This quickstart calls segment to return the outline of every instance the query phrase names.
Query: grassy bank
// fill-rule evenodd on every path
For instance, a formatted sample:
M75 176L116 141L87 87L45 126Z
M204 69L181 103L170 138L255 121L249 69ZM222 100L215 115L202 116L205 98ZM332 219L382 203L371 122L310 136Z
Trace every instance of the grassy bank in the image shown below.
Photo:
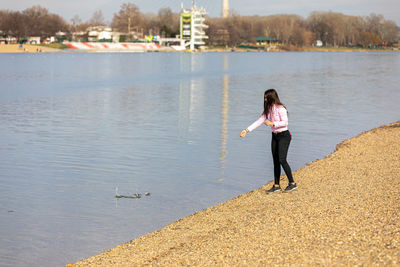
M55 49L68 49L69 47L64 44L60 43L53 43L51 44L42 44L39 46L43 47Z
M400 121L361 134L338 145L336 151L323 159L311 163L295 172L294 176L299 186L298 191L268 195L264 192L271 184L194 214L171 224L160 230L146 235L70 266L176 266L180 265L191 266L314 266L399 266L400 259ZM288 181L283 177L283 185Z

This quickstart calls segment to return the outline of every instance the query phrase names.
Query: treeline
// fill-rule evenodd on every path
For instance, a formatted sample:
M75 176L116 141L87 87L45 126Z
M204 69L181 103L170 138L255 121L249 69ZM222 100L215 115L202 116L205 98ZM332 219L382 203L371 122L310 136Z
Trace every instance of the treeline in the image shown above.
M62 17L58 15L49 13L47 9L40 6L35 6L24 10L23 12L16 11L0 10L0 30L4 36L10 36L15 37L19 41L26 37L33 36L47 37L54 36L56 32L60 31L64 31L68 30L68 25Z
M0 10L0 33L5 36L11 36L16 38L21 41L31 36L36 36L44 39L48 37L55 36L57 32L61 31L70 35L74 32L86 31L89 26L111 26L113 30L132 35L132 38L143 38L144 35L161 35L167 37L175 37L179 32L180 19L179 14L172 12L170 8L163 8L158 11L158 14L143 14L135 4L129 3L123 3L118 13L117 11L114 15L111 23L106 21L101 10L96 10L88 21L84 21L77 15L73 17L69 24L59 15L50 13L49 10L41 6L34 6L21 11Z
M298 46L311 45L317 40L321 40L325 46L362 46L366 47L370 45L377 46L386 45L390 46L398 42L399 27L393 21L387 20L381 15L372 14L366 17L351 16L333 12L312 12L308 18L304 18L296 15L277 15L261 17L257 16L246 17L235 15L229 18L224 19L220 18L209 18L207 22L210 27L207 31L210 43L216 45L228 45L230 46L253 40L255 36L264 36L277 39L284 44Z
M351 16L333 12L313 12L306 18L295 15L249 16L242 16L235 14L227 18L207 18L206 23L210 27L205 31L209 37L208 45L223 45L233 46L243 43L253 42L256 36L264 36L277 39L281 43L285 45L301 46L313 44L317 40L321 40L325 46L377 46L386 45L390 46L398 42L399 27L393 21L387 20L381 15L372 14L365 17ZM161 8L157 14L143 14L134 3L124 3L118 12L114 14L111 22L106 22L101 10L95 11L90 19L84 22L77 16L71 19L70 23L66 22L62 17L56 14L49 13L48 9L40 6L34 6L23 11L0 10L0 30L3 35L13 36L20 40L30 36L39 36L43 38L53 36L59 31L68 33L84 31L90 26L111 26L113 30L126 33L134 38L142 38L146 35L159 35L165 37L174 37L179 34L179 14L172 12L170 8Z

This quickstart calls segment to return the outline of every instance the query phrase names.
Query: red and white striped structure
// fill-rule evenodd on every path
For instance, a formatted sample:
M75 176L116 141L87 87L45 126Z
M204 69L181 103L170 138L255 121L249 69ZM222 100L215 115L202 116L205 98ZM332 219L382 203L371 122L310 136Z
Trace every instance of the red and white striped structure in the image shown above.
M120 43L98 42L67 42L63 43L71 49L84 50L91 50L105 52L109 51L110 52L114 51L121 52L137 52L154 51L158 51L162 48L160 45L153 43Z

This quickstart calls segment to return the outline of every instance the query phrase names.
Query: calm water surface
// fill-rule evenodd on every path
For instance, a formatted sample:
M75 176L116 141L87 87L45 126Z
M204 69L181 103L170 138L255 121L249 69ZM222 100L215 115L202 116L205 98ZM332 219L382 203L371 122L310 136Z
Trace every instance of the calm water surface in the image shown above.
M118 54L7 54L0 55L0 253L0 266L61 266L93 255L162 227L180 218L259 187L273 179L272 160L270 153L270 130L263 125L243 139L238 134L262 113L263 93L267 88L276 88L289 111L290 128L293 138L288 160L295 170L334 151L336 144L361 132L400 119L400 53L212 53L206 54L162 53ZM114 199L116 186L120 194L129 194L151 192L150 196L139 199Z

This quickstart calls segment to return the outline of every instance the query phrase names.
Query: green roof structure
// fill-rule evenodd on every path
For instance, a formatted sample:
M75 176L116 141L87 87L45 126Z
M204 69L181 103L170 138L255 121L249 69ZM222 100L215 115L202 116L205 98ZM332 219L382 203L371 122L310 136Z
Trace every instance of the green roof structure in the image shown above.
M270 42L277 41L277 39L276 38L272 38L264 36L257 36L259 37L255 37L254 40L256 40L258 42L266 42L266 41Z

